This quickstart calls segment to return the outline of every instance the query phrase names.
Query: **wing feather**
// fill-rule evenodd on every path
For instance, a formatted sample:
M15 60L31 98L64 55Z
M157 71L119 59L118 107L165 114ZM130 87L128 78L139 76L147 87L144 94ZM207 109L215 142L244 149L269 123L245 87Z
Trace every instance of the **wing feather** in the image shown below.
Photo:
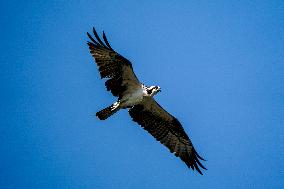
M178 120L163 109L153 98L149 97L145 97L142 103L133 107L129 109L129 113L133 120L143 127L147 131L158 141L165 145L174 155L180 158L187 166L193 170L197 170L202 175L200 168L207 170L206 169L199 160L205 160L199 156L195 150L191 141L185 132L182 126Z
M109 92L110 90L112 94L121 98L125 92L134 88L140 87L140 83L133 70L131 62L113 50L108 41L106 36L103 31L103 38L104 42L103 42L94 28L93 29L94 38L87 31L87 34L90 39L87 43L89 47L91 53L94 58L99 70L101 78L106 78L105 86Z
M93 28L93 33L95 36L100 45L101 45L106 48L107 48L103 42L101 40L96 31L94 27Z
M108 48L109 46L109 49L113 50L109 43L107 39L104 31L103 32L103 38L105 42L105 43L107 46Z

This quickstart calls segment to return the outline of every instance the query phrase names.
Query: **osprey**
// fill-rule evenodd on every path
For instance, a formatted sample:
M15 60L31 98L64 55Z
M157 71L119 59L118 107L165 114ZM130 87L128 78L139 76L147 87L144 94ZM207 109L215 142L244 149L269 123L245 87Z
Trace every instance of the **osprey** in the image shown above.
M201 164L200 160L204 160L196 151L191 141L185 132L180 122L173 116L161 107L152 97L162 90L159 86L151 86L149 87L141 83L136 76L133 70L131 62L113 50L108 41L104 32L102 36L104 41L103 42L93 27L93 32L95 39L87 32L87 34L91 41L87 42L91 53L95 60L100 72L101 78L107 78L105 85L108 91L110 91L114 96L119 97L117 101L108 107L96 113L96 116L101 120L105 120L112 115L121 109L128 109L131 118L147 131L154 137L169 149L171 153L173 153L183 161L184 161L187 166L193 170L195 169L202 175L200 168L207 169Z

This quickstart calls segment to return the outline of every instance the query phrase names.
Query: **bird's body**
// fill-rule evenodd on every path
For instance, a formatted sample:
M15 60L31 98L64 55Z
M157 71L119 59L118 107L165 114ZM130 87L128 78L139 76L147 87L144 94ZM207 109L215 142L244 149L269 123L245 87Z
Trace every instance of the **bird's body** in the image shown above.
M140 87L133 89L135 90L129 91L120 99L121 103L121 106L124 108L130 107L138 104L143 100L144 92L143 87L142 89L142 85L138 86Z
M127 92L122 98L120 101L121 102L121 106L124 108L132 107L132 106L140 104L143 100L143 98L148 97L153 97L156 93L160 91L160 87L158 86L154 86L148 87L142 84L138 87L138 88L132 91L127 91ZM152 89L154 90L151 90Z
M111 92L114 96L118 97L117 101L108 107L96 113L96 115L101 121L106 119L121 109L128 109L130 115L133 121L137 122L140 125L154 137L163 144L172 152L183 161L184 161L189 168L196 169L201 175L202 173L199 167L206 169L199 160L203 160L195 150L190 140L179 121L160 106L153 97L161 90L159 86L152 86L148 87L140 82L133 71L132 64L125 58L114 51L110 45L104 33L103 34L103 38L104 42L102 41L95 30L94 28L93 31L96 40L88 33L87 33L92 42L88 42L89 49L97 64L102 78L108 78L105 83L107 90Z

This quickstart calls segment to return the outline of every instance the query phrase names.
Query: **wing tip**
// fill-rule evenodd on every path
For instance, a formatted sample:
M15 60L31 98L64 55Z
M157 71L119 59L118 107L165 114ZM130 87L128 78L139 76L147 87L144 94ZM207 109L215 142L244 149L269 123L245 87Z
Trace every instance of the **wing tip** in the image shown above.
M103 38L105 43L109 49L113 50L108 41L104 31L103 32Z
M102 46L106 48L108 48L102 41L97 32L95 28L93 26L93 33L95 37L96 38L98 43Z
M204 170L208 170L199 160L199 159L203 161L207 161L201 157L196 151L193 147L193 155L194 153L193 157L194 155L193 160L194 158L193 162L194 160L194 166L198 172L202 175L203 175L202 170L201 172L200 167Z
M107 39L104 30L103 33L103 37L102 35L104 42L102 41L97 32L95 28L96 27L92 27L93 35L95 36L95 40L89 32L87 32L87 35L92 42L90 44L94 45L93 46L97 45L95 46L100 46L108 49L114 51L110 45ZM86 43L89 45L89 42Z

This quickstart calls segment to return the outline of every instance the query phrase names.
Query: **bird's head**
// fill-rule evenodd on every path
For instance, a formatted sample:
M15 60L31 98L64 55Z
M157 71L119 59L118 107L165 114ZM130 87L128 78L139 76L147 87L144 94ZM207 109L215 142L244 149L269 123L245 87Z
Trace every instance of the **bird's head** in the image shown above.
M159 92L161 92L161 88L158 86L151 86L147 88L147 93L149 96L153 96L157 94Z

